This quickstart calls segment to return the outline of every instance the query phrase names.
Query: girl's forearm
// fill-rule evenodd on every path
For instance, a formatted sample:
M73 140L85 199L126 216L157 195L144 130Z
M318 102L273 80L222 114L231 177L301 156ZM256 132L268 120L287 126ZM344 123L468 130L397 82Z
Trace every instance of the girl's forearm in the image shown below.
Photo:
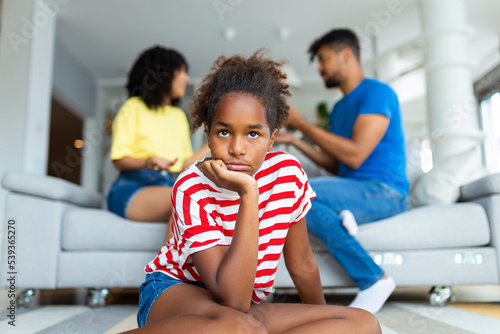
M326 305L326 303L322 289L318 268L315 262L315 266L309 265L308 272L304 273L302 277L293 277L294 284L298 290L300 298L304 304L313 304Z
M241 196L241 200L231 244L221 263L216 275L216 291L212 291L224 305L246 312L250 308L252 294L256 273L258 254L259 226L258 213L258 188Z

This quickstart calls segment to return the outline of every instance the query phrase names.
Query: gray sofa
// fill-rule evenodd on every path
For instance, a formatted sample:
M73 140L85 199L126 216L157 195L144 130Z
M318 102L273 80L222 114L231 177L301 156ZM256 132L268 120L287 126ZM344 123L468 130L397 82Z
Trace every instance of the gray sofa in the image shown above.
M54 177L32 175L20 172L8 172L3 176L2 185L7 190L4 222L14 222L16 229L16 288L24 289L92 288L89 302L92 306L102 304L108 290L102 288L137 288L144 279L143 268L156 254L162 245L165 233L165 224L136 222L123 219L101 208L102 195ZM500 173L483 178L462 187L460 202L449 205L429 206L416 208L377 223L360 226L357 237L374 258L396 281L398 286L413 286L446 287L465 284L500 284ZM345 287L354 286L352 281L318 242L312 239L312 244L324 287ZM280 264L275 282L275 288L292 288L293 284L284 266ZM7 265L7 244L4 236L2 248L1 275L0 284L6 288L9 269ZM431 303L436 304L445 304L450 295L450 288L435 289L431 296ZM33 290L27 290L18 301L28 303ZM7 223L3 232L6 237Z

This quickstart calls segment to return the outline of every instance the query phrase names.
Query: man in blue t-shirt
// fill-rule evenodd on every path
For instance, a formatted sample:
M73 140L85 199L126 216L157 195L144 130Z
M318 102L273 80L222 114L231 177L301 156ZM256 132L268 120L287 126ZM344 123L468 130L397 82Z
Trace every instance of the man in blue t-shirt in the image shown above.
M336 29L316 40L309 48L311 59L318 58L318 71L328 88L339 88L345 96L334 105L330 118L330 132L310 123L300 116L296 109L291 106L288 125L298 130L316 146L313 146L289 133L280 135L275 142L293 144L312 160L337 176L313 178L309 181L317 196L306 218L309 231L319 239L359 287L360 291L350 306L362 308L374 313L380 309L396 287L394 280L380 268L352 235L357 231L357 224L368 223L392 216L407 209L409 184L406 177L405 154L405 142L399 104L395 93L389 86L376 80L365 78L360 63L360 49L358 39L352 31L345 29Z

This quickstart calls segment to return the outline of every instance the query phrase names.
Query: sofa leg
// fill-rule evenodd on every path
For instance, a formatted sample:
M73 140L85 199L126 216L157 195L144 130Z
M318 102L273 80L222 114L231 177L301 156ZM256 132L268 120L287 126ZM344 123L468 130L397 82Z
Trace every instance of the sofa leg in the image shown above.
M87 305L90 307L102 307L106 304L106 300L110 293L110 291L106 288L92 288L88 290L87 299Z
M429 293L430 295L430 302L431 306L437 306L442 307L446 306L447 302L449 301L453 302L455 300L455 296L452 291L451 286L447 286L439 287L433 286Z
M35 295L36 291L33 289L27 289L23 291L22 291L17 298L17 303L18 307L29 307Z

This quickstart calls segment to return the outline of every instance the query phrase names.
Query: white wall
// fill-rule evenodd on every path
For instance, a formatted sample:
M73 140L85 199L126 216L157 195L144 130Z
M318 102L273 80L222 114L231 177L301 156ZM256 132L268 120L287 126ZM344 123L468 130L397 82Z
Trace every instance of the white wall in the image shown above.
M15 168L44 175L47 163L47 148L49 124L53 50L55 29L55 22L49 16L43 7L40 7L39 1L21 1L7 0L3 2L2 23L2 29L0 39L0 99L2 107L0 111L2 118L0 125L0 139L3 144L0 149L2 164L0 168L0 174L9 169Z
M55 28L55 22L46 8L41 7L39 1L26 1L4 0L2 10L2 28L0 38L0 101L1 105L0 114L2 121L0 125L0 160L0 177L7 170L16 169L38 174L45 174L47 164L51 85L52 75L52 62ZM0 211L3 218L3 210L5 191L0 188Z
M20 170L45 176L48 163L48 153L50 122L50 106L53 89L56 96L64 104L82 118L86 118L95 114L95 86L92 79L55 38L56 24L55 20L57 8L49 8L40 0L23 1L13 0L4 0L2 4L1 19L2 28L0 32L0 106L0 179L7 170ZM4 205L6 191L0 187L0 243L5 239L3 234L6 220ZM4 303L2 298L0 305Z
M42 175L46 173L48 153L48 143L53 56L55 33L55 14L39 0L28 1L4 0L2 4L2 28L0 34L0 108L0 160L0 177L8 170L19 170ZM6 217L4 208L5 190L0 188L0 244L5 239L4 232L7 219L17 217Z
M50 101L53 93L69 109L82 118L90 117L95 114L95 100L96 90L92 77L81 67L55 38L56 14L39 0L27 1L5 0L2 9L2 27L0 39L0 99L2 107L0 113L2 120L0 124L0 154L1 158L0 178L5 171L15 169L43 175L48 164L48 139L50 123ZM0 211L3 215L4 196L5 191L0 188Z
M92 77L74 58L66 49L62 43L56 39L55 41L54 60L53 81L52 85L54 97L72 112L73 112L83 119L94 116L96 107L96 86Z

